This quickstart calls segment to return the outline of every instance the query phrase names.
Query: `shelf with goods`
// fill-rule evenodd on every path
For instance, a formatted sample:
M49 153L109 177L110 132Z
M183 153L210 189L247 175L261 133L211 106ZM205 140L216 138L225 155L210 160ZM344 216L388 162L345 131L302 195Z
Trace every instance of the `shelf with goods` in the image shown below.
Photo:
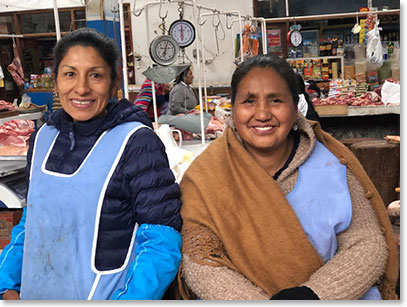
M321 84L323 88L320 90L327 91L329 88L329 81L332 79L337 79L342 77L344 70L344 56L340 55L341 56L328 56L312 57L290 58L285 59L291 66L295 72L301 75L305 81L310 80L319 83L325 83L325 85Z

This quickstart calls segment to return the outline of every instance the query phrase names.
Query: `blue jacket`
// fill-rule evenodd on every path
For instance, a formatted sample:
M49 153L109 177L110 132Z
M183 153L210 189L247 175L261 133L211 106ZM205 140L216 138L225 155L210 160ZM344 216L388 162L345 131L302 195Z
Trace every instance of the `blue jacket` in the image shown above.
M134 225L129 225L123 221L134 220L140 225L137 238L137 262L132 263L126 281L126 287L115 294L114 299L160 299L169 285L176 275L181 257L180 253L181 239L179 232L182 224L180 212L179 188L170 169L164 146L151 129L140 129L130 139L108 185L102 208L97 246L96 264L102 271L117 267L117 263L122 263L127 251L127 246L120 244L121 238L130 236ZM84 122L73 122L69 115L62 110L52 113L46 123L57 128L60 132L46 164L46 169L70 175L78 168L100 135L106 130L126 122L137 121L151 127L151 122L143 111L125 100L118 102L110 102L107 107L107 116ZM9 289L20 290L22 258L24 239L25 210L21 223L13 229L11 241L0 256L0 294ZM30 141L30 146L27 156L27 174L30 173L33 143L36 133L32 134ZM129 216L136 217L129 220Z

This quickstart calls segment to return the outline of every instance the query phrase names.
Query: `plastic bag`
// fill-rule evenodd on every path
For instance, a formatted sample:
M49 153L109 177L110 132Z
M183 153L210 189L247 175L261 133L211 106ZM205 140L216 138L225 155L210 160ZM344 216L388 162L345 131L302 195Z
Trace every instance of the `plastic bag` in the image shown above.
M30 106L32 102L31 101L31 97L26 94L23 94L20 105L20 108L24 108L26 109Z
M387 81L385 81L383 85L381 90L382 102L386 104L400 104L400 84L395 83Z
M383 29L378 27L379 21L376 21L374 28L367 33L367 40L366 57L368 61L368 62L380 65L381 66L383 62L383 48L381 42L379 31L379 30Z

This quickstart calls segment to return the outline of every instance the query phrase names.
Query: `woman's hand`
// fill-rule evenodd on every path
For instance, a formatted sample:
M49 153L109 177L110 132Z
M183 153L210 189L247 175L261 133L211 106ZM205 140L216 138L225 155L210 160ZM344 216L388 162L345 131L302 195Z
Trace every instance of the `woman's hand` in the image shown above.
M190 110L187 114L192 114L199 115L200 113L200 111L196 109L194 109Z
M2 296L3 300L20 300L19 293L17 291L13 290L9 290L5 292Z

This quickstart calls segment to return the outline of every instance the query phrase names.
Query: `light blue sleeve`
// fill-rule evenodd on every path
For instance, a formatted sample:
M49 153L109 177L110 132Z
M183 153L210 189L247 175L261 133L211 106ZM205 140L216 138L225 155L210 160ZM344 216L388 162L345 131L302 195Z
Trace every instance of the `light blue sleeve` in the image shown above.
M143 224L138 227L136 240L137 244L136 249L136 257L131 266L127 274L124 289L118 289L113 296L113 299L126 300L158 300L162 298L165 292L177 274L181 259L181 245L182 241L180 233L173 228L168 226L147 224Z
M25 235L26 208L24 208L21 220L12 230L10 243L4 248L0 256L0 294L2 294L8 290L13 290L20 291L21 282L21 278L23 255L23 251Z

